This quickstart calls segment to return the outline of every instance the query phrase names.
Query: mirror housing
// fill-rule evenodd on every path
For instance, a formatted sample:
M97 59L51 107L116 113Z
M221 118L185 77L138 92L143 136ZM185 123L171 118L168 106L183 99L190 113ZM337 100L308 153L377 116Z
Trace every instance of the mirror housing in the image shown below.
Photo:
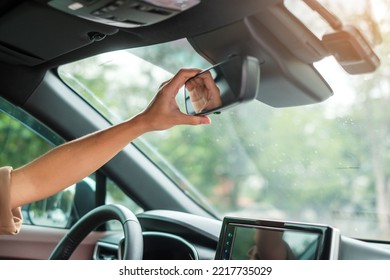
M233 56L228 59L212 66L189 79L185 84L184 93L185 105L187 114L196 115L207 115L213 113L219 114L222 111L242 103L254 100L258 96L260 81L260 65L257 58L248 56Z

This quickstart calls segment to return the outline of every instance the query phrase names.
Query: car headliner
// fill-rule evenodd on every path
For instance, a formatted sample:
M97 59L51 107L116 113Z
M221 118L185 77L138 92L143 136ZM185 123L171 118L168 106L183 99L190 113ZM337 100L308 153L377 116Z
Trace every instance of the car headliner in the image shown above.
M318 39L284 7L282 0L248 0L244 2L236 0L224 0L202 1L196 6L180 14L159 23L133 28L114 27L90 21L56 10L48 5L48 1L43 0L29 1L20 1L5 0L0 5L0 67L2 95L18 105L23 105L43 78L47 70L52 69L62 64L100 53L116 50L156 44L186 37L196 50L211 62L219 62L234 53L256 56L262 63L262 70L259 100L274 107L283 107L315 103L326 99L332 95L332 90L313 67L312 63L328 55ZM97 32L105 35L105 39L98 41L91 39L91 32Z

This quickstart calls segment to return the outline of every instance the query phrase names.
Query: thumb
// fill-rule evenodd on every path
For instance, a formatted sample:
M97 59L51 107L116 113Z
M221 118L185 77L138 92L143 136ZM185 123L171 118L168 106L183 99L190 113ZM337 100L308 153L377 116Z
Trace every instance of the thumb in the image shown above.
M211 119L207 116L195 116L183 114L182 124L191 125L200 125L204 124L208 125L211 124Z

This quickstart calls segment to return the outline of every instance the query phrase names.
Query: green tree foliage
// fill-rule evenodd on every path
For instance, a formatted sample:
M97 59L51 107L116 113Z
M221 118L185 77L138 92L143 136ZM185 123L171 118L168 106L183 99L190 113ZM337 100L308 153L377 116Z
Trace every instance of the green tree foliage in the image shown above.
M0 166L11 166L15 168L19 167L25 164L48 151L52 146L33 132L27 128L25 126L8 115L0 111Z
M390 67L387 61L382 60L380 69L373 74L351 77L345 74L345 80L349 81L353 103L339 104L331 98L322 104L291 108L276 109L257 102L250 103L212 117L212 125L196 127L180 126L167 131L150 133L135 141L136 145L171 176L185 192L195 194L199 192L211 202L215 208L223 214L247 209L245 213L265 218L282 218L327 223L344 227L344 232L367 237L388 233L387 219L390 211L384 204L390 197L390 172L389 163L390 116L388 112ZM63 69L83 84L83 90L88 89L122 120L139 112L149 102L161 83L169 78L181 67L196 67L203 68L208 67L179 43L136 49L129 52L157 65L163 65L172 73L165 73L146 63L131 65L126 76L115 74L119 63L107 63L99 57ZM379 31L369 13L356 18L356 11L333 1L328 1L334 12L341 15L346 21L355 22L367 32ZM385 43L375 49L383 56L389 53L389 19L383 18L379 23L382 39ZM378 43L377 33L371 39ZM96 100L89 94L91 101L96 105ZM131 68L136 68L138 74L133 74ZM372 231L380 224L378 232ZM334 95L343 95L342 91Z

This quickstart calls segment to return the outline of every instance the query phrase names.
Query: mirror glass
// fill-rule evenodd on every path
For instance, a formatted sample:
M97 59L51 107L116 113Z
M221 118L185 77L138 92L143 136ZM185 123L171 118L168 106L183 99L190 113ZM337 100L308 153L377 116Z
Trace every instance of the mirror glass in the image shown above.
M260 67L257 59L253 57L248 57L234 56L201 72L187 81L184 88L185 94L185 105L187 113L193 115L200 114L204 115L212 113L218 113L227 108L229 108L240 103L249 101L255 99L257 95L260 81Z

